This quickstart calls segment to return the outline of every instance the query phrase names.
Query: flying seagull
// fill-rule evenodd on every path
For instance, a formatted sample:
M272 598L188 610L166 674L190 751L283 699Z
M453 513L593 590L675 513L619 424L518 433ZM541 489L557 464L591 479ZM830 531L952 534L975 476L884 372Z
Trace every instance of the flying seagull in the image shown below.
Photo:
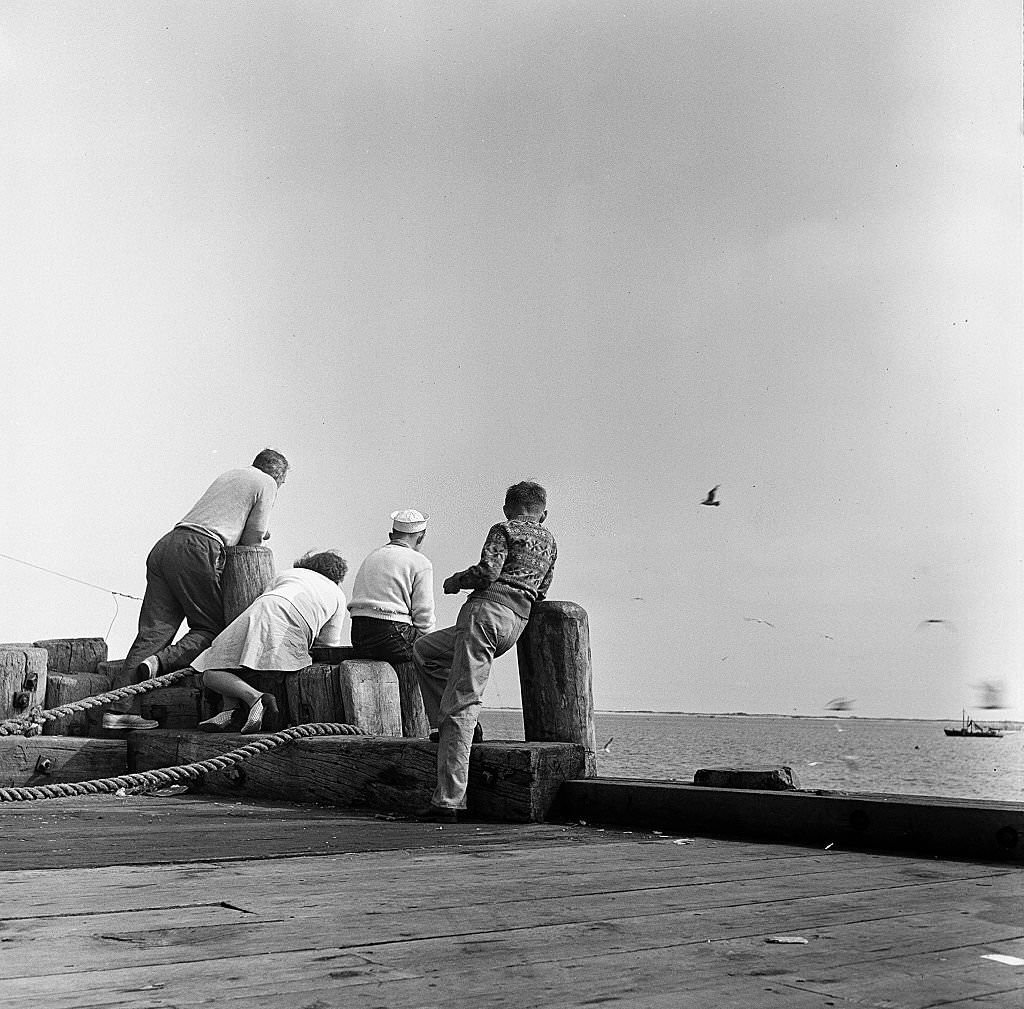
M776 626L774 624L766 620L760 618L744 617L743 618L745 621L761 623L773 628Z
M701 503L702 505L709 506L719 506L721 502L716 499L716 493L721 485L715 485L708 493L706 498Z
M948 631L955 633L956 629L954 624L951 621L943 619L932 618L921 621L918 625L917 629L922 630L933 626L942 627Z
M839 711L848 711L853 709L855 703L852 699L844 697L837 697L827 702L825 706L826 710Z

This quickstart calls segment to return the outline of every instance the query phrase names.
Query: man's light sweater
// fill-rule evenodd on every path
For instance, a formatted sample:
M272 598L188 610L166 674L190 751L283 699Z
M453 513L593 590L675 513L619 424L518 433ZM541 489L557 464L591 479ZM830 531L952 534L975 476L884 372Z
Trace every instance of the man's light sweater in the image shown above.
M355 578L349 610L351 616L410 623L423 633L430 633L435 625L432 563L424 555L405 543L393 542L385 545L372 552L363 562Z
M261 544L268 527L271 510L276 499L278 487L274 478L254 467L250 466L221 474L175 527L196 530L219 540L228 547L237 545L241 542L251 546Z

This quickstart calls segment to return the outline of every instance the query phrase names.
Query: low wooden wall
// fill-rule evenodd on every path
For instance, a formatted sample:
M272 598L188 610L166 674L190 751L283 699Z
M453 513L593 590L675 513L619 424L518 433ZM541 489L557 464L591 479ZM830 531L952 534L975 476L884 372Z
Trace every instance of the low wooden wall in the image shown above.
M437 744L421 739L406 739L382 736L334 736L300 739L247 760L237 767L207 775L200 785L202 792L362 808L383 813L408 814L427 805L436 782ZM505 742L489 742L473 745L470 759L469 812L473 817L514 822L544 821L563 782L586 771L586 748L577 744ZM190 763L216 756L258 738L231 733L208 734L155 730L128 734L128 760L131 771Z
M551 816L623 827L657 829L685 834L742 838L756 841L807 844L859 850L907 850L923 854L972 858L1005 862L1024 862L1024 804L898 795L735 789L631 779L594 778L563 783Z

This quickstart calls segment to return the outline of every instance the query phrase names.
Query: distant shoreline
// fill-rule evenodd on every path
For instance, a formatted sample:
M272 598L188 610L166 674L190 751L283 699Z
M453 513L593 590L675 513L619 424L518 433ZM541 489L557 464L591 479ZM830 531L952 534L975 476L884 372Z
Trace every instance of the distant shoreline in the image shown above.
M699 712L668 710L640 709L595 709L596 715L634 715L677 716L715 718L776 718L799 719L828 719L838 721L915 721L935 723L959 722L959 716L951 716L947 718L919 718L895 716L865 716L850 714L786 714L767 712ZM1024 722L1012 719L991 718L981 717L978 721L995 724L1002 728L1024 730ZM521 707L485 705L485 710L521 712Z

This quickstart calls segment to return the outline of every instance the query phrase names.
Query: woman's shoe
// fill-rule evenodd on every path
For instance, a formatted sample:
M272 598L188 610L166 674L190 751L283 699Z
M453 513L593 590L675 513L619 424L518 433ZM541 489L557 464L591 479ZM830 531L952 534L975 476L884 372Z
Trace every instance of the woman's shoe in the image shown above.
M242 734L252 734L262 731L264 719L276 721L278 713L278 707L276 699L273 694L263 693L252 706L249 711L247 720L241 730Z
M234 708L227 709L199 723L198 727L200 731L209 732L225 732L229 731L240 732L245 721L243 709L239 707Z

